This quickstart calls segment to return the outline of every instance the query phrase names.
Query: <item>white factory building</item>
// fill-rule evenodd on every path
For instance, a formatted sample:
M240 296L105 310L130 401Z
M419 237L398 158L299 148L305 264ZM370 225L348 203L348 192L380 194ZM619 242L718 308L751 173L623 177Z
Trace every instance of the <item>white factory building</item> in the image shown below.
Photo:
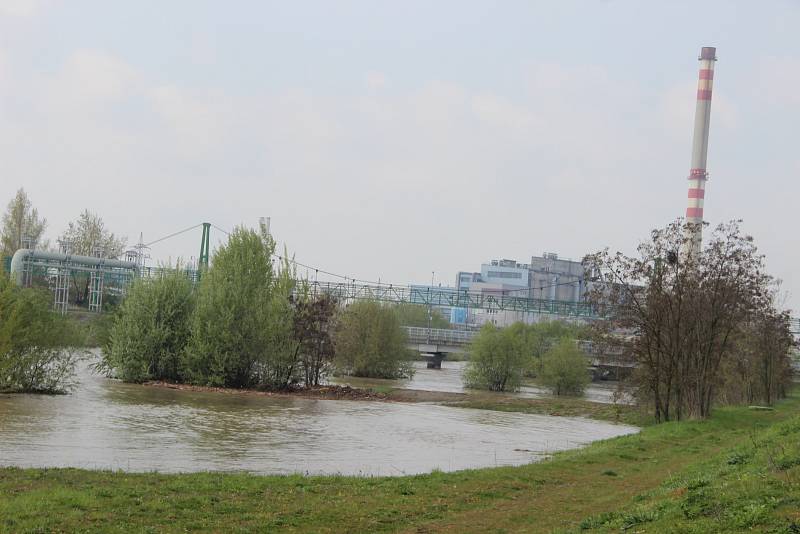
M512 259L498 259L482 264L480 272L461 271L457 274L455 286L458 290L478 293L525 297L547 300L559 300L577 302L582 300L586 291L586 277L582 262L558 257L556 253L546 253L541 256L532 256L530 263L520 263ZM519 321L531 323L549 319L552 317L541 317L534 313L507 311L468 310L454 309L451 313L451 321L457 323L466 323L477 326L489 321L501 327Z

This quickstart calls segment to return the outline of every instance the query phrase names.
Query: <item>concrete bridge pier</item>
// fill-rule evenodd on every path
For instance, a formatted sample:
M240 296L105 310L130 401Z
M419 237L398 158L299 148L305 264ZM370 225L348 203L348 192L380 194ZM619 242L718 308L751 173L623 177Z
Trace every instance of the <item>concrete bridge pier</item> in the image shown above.
M427 360L427 369L441 369L442 363L447 354L443 352L436 352L430 353L421 353L421 356Z

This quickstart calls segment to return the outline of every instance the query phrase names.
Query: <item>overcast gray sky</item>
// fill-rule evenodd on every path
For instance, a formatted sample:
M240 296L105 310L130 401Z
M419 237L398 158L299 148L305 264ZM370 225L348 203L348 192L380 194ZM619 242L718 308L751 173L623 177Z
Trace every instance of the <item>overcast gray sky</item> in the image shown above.
M85 208L98 212L118 234L150 241L205 220L225 228L271 216L274 234L300 261L358 278L405 283L452 282L457 270L478 270L481 262L500 256L523 261L548 250L574 259L606 246L630 252L654 228L684 214L699 50L702 45L718 47L711 131L705 216L712 224L739 217L767 257L771 272L784 280L792 306L800 307L797 201L800 196L798 134L800 122L800 3L792 1L754 2L639 1L452 2L272 2L0 0L0 201L4 205L21 186L48 220L51 239ZM152 256L163 259L198 255L200 230L153 247Z

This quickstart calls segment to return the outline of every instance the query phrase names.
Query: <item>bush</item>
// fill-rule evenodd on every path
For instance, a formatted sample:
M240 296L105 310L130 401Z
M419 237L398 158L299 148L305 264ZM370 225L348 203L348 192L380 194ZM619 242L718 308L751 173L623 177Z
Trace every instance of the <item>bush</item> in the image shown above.
M581 395L589 381L589 374L587 370L588 361L586 357L573 340L563 338L558 344L545 354L542 363L542 370L539 377L540 382L547 387L556 395Z
M560 341L565 338L570 339L575 339L584 334L585 327L560 320L554 320L550 321L544 321L526 326L525 341L527 349L533 358L530 366L527 371L526 375L534 377L541 373L544 355Z
M529 364L529 357L526 352L523 333L526 327L521 322L504 329L499 329L490 323L483 326L469 348L470 360L465 371L464 377L467 387L478 389L486 389L494 391L515 391L519 389L526 368Z
M360 301L352 304L343 312L339 328L336 335L336 369L339 374L375 378L391 378L410 377L414 374L411 364L412 353L407 347L407 336L393 310L373 301Z
M103 366L122 380L130 382L141 382L149 380L164 380L179 381L184 378L183 356L189 339L189 325L194 302L191 281L177 268L158 279L139 279L133 283L111 326L103 353Z
M191 336L187 351L187 370L190 381L204 385L243 388L259 386L259 370L266 361L266 350L270 341L269 311L278 305L271 302L274 275L270 256L275 248L270 239L266 241L253 230L238 228L230 236L228 242L214 253L210 269L203 274L198 290L195 310L191 323Z
M439 309L431 308L423 305L406 303L398 303L392 308L402 326L423 327L429 327L439 329L447 329L451 326L448 320L444 317Z
M45 291L15 287L5 275L0 274L0 392L26 392L55 393L64 392L70 387L77 358L75 348L83 344L82 336L73 323L52 311L51 296Z

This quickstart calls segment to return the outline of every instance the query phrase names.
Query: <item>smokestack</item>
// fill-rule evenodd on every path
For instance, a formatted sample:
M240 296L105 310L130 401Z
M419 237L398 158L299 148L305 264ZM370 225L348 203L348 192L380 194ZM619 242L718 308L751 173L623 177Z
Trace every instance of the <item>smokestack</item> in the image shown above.
M714 72L716 57L716 47L702 47L699 59L700 63L692 151L691 166L689 178L688 201L686 213L686 222L692 224L689 231L691 241L690 252L700 252L702 244L702 233L703 211L707 173L706 169L710 119L710 113Z

